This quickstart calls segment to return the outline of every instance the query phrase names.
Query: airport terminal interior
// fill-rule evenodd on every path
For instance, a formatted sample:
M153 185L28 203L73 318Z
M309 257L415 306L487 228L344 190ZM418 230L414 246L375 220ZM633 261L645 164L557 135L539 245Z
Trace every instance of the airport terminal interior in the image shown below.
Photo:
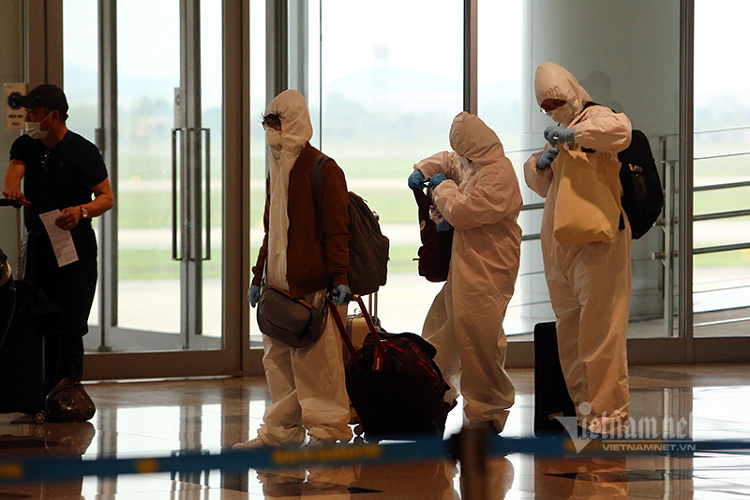
M98 287L85 338L84 383L98 410L88 423L34 422L32 414L0 413L0 499L217 499L276 498L469 499L467 464L442 455L426 460L266 469L238 454L241 467L159 471L158 459L216 458L231 452L231 445L254 437L271 397L264 378L262 334L246 296L264 234L263 217L269 153L261 120L269 100L288 87L306 97L314 131L310 143L335 159L345 173L348 188L366 200L391 244L387 284L364 301L386 331L420 333L432 301L443 285L419 276L416 260L421 243L417 207L406 181L417 161L449 148L451 120L463 110L477 115L497 133L518 177L524 204L518 219L523 234L519 276L502 326L508 342L506 363L517 395L501 438L510 451L486 458L486 498L732 498L750 496L750 419L745 412L750 385L750 81L742 77L742 52L750 3L745 0L382 0L378 3L335 0L0 0L0 77L6 96L52 82L64 90L70 107L67 127L99 146L116 199L113 209L93 221L98 243ZM555 320L545 279L539 231L545 202L525 185L523 163L544 145L543 129L552 123L536 103L533 72L541 62L554 61L573 73L595 102L622 113L648 137L664 190L664 208L654 227L632 244L632 289L627 340L633 424L703 446L678 455L660 450L609 450L592 457L572 444L563 458L545 449L534 455L520 445L532 439L535 389L534 325ZM0 247L18 270L22 227L20 211L0 206ZM110 458L139 459L137 473L91 474L71 480L54 476L66 463L94 467ZM29 472L12 465L18 460L59 459L38 481L11 484ZM0 150L7 152L24 129L8 103L5 127L0 127ZM444 438L460 433L463 426L460 403L448 416Z

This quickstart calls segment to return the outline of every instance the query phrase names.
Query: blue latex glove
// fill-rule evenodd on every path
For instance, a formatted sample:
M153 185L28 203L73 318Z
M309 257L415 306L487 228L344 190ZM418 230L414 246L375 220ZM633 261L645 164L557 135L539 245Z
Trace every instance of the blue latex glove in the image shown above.
M258 304L260 297L260 287L256 285L250 285L247 295L247 298L253 308Z
M442 182L447 180L447 178L444 174L440 173L435 173L430 179L430 187L434 188L438 186Z
M537 157L537 167L543 170L549 167L559 153L559 149L552 147L553 148L548 148Z
M426 180L423 174L420 170L416 170L408 177L408 184L409 188L416 190L422 188L422 183Z
M550 126L545 129L544 134L545 139L554 147L558 142L573 142L575 139L575 129L556 126Z
M447 220L443 219L438 223L436 225L436 231L439 232L447 232L453 229L453 227Z
M336 293L332 295L332 300L335 304L339 306L343 306L348 304L352 297L351 290L348 285L340 284L335 287Z

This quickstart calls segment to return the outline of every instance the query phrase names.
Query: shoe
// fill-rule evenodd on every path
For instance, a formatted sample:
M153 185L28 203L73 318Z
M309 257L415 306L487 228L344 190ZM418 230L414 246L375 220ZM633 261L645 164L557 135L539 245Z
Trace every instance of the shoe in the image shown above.
M315 448L316 447L320 447L329 446L337 443L337 440L325 440L321 438L314 436L310 436L308 442L306 446Z
M256 437L244 443L237 443L232 446L232 450L245 450L256 449L261 448L267 446L259 437Z

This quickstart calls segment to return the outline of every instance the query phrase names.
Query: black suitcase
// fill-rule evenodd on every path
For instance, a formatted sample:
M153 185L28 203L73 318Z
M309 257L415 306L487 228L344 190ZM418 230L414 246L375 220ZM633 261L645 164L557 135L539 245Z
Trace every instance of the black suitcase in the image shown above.
M534 355L535 359L534 378L534 434L538 437L544 435L567 433L564 427L555 417L575 417L576 413L574 404L569 394L560 365L555 322L537 323L534 328Z
M1 346L8 328L12 319L15 306L15 297L16 293L12 273L7 280L0 286L0 346ZM8 269L12 272L12 266L8 263L6 254L0 248L0 282ZM11 200L5 199L0 199L0 206L12 206L20 209L20 204ZM20 212L17 212L17 224L20 224ZM20 232L19 234L18 252L20 252Z
M59 311L34 284L27 280L15 281L16 295L16 305L11 323L0 349L0 413L20 412L34 415L34 419L38 424L45 420L44 411L46 396L50 388L47 386L45 374L45 337L44 333L53 330Z
M13 278L11 274L6 282L0 285L0 346L1 346L8 328L12 319L15 306L15 287ZM4 261L5 255L0 248L0 277L4 276L6 263Z
M45 373L45 334L54 329L59 317L59 310L33 282L23 279L15 281L11 278L3 287L0 300L14 300L10 323L4 336L0 337L0 413L23 413L33 415L36 423L43 423L46 417L44 412L46 396L50 389L47 383ZM0 200L0 206L19 206L7 200ZM16 224L21 224L19 215ZM19 255L21 250L19 233Z
M366 440L373 442L389 438L406 438L425 434L443 436L446 419L450 406L443 398L448 387L433 359L436 353L435 347L414 333L391 334L376 330L361 298L355 297L371 330L362 347L355 352L349 340L342 322L333 304L329 302L330 310L352 357L346 366L346 380L347 392L359 418Z

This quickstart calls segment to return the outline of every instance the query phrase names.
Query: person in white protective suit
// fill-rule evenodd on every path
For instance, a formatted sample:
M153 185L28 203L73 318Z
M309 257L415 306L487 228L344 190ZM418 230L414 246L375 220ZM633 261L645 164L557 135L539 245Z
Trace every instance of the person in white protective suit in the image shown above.
M434 300L424 323L423 337L437 348L435 361L451 386L444 399L451 404L455 401L459 390L463 397L465 418L471 423L493 425L498 432L502 431L515 397L515 389L504 367L507 347L503 326L506 310L513 294L520 258L521 229L517 222L522 203L518 179L497 135L477 116L462 111L455 117L450 132L450 144L454 151L442 151L417 163L409 179L409 186L417 190L426 178L434 188L434 201L445 220L454 228L452 254L447 282Z
M330 159L323 164L320 174L320 214L316 208L311 185L311 172L315 159L322 153L308 143L313 133L305 98L297 90L286 90L274 98L266 109L263 123L271 153L264 222L265 236L258 257L248 295L252 307L259 302L262 283L283 288L295 297L301 297L316 306L322 305L328 292L334 290L340 316L346 316L350 291L347 278L349 262L348 192L343 171ZM263 362L272 402L266 409L257 437L247 442L234 445L235 449L252 448L260 446L301 446L309 436L309 444L347 442L351 439L349 398L346 391L342 340L329 313L324 319L322 335L314 344L296 349L263 334L264 355Z
M545 272L552 307L555 312L560 359L569 393L577 409L579 427L598 434L616 434L624 429L628 414L629 392L626 343L631 287L631 234L626 213L622 211L620 229L611 243L560 244L553 236L553 217L555 209L556 193L551 189L553 172L550 166L561 148L591 151L617 158L617 153L627 148L631 140L631 123L623 113L617 113L603 106L584 107L592 100L573 75L556 63L544 62L536 69L535 90L538 105L559 125L547 127L544 135L548 142L544 151L533 154L524 165L525 182L536 193L546 198L541 229L541 241Z

